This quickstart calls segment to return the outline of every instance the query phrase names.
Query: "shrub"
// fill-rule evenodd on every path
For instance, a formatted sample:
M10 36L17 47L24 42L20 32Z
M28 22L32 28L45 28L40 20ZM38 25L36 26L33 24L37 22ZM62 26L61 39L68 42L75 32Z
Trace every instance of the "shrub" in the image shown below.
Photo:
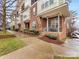
M24 33L29 32L29 29L25 28L27 29L24 29L23 33L24 31Z
M30 30L30 33L31 31L33 35L39 35L40 34L39 31L34 30Z
M62 56L54 56L54 59L79 59L79 57L75 57L71 56L72 57Z
M24 33L26 33L34 35L39 35L40 34L39 31L34 30L24 29Z
M57 35L50 34L46 36L51 39L55 39L56 40L57 39Z

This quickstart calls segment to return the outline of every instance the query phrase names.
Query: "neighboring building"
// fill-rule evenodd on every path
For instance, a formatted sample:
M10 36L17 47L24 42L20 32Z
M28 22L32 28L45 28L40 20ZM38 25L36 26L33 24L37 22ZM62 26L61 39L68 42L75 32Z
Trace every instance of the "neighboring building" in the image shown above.
M67 37L66 36L67 29L65 21L66 21L66 17L70 16L69 15L68 5L66 1L67 0L21 0L21 2L16 5L20 7L15 8L17 9L18 16L19 15L21 16L17 18L20 19L21 22L19 23L21 27L20 26L21 31L26 28L28 28L32 30L35 30L40 32L44 32L46 34L54 33L52 34L56 33L60 39Z
M17 16L17 11L15 9L12 13L11 18L11 28L15 30L18 30L19 27L18 26L19 19L18 21L16 14Z
M14 13L15 17L16 20L13 20L18 22L17 23L15 27L17 26L20 32L21 31L22 31L26 28L30 29L29 28L30 24L29 26L30 18L30 12L31 0L17 0L17 1L16 14L14 11L15 15ZM16 22L15 22L15 23L16 23Z
M24 8L22 13L23 17L23 22L25 27L23 29L27 28L28 30L30 27L30 12L31 0L24 0Z

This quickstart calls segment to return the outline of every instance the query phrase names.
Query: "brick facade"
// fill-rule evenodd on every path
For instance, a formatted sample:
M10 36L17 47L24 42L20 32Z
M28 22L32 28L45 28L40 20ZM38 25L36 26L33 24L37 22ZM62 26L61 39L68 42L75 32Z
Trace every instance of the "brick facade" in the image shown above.
M36 21L36 30L42 32L44 31L44 27L45 29L47 25L47 20L48 19L37 16L37 3L36 3L32 5L30 11L30 17L31 15L30 20L30 29L32 29L32 22L35 21ZM57 33L60 40L61 39L62 39L66 37L66 30L67 32L66 28L65 17L63 16L61 16L60 21L60 31L62 32L47 32L47 34L52 34ZM34 13L33 8L35 8L35 15L32 13ZM50 20L50 19L49 18L49 20Z
M33 4L29 7L30 9L28 10L30 10L29 14L30 12L29 18L29 22L28 23L23 21L22 16L20 18L20 23L21 27L20 25L20 31L23 31L26 27L32 30L33 28L34 23L35 25L35 27L34 27L36 31L43 32L44 32L46 27L47 27L47 18L43 18L42 16L38 16L37 13L37 9L38 5L37 7L37 2L38 1L34 0L35 2L32 1L31 4ZM60 32L46 32L46 34L51 34L54 33L52 34L57 33L58 34L58 38L61 39L65 38L66 36L67 29L65 21L65 16L60 16L60 25L57 26L60 26ZM21 9L22 5L19 5L21 6L17 9ZM57 16L59 15L55 15L53 16L52 17L52 18ZM48 14L49 14L49 13L48 12ZM49 18L49 20L50 20L50 19Z

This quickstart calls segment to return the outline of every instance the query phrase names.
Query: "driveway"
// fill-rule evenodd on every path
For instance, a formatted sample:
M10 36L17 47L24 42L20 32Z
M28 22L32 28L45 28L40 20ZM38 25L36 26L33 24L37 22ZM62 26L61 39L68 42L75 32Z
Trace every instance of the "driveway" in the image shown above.
M79 39L73 38L72 39L68 39L64 45L65 47L70 48L79 52Z

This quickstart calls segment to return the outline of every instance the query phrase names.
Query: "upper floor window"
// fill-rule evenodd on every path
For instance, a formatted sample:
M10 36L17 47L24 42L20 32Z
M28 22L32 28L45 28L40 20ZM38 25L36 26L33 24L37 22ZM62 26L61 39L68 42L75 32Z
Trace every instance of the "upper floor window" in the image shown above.
M17 14L18 16L18 12L17 10Z
M52 0L48 0L50 1L50 5L54 3L54 1Z
M22 16L25 18L28 16L26 15Z
M45 3L45 7L48 7L49 5L49 1L46 1Z
M32 30L36 30L36 21L33 21L32 24Z
M31 0L31 4L33 4L38 0Z
M44 9L44 4L43 5L42 3L41 8Z
M33 11L33 15L36 15L36 8L34 6Z
M54 0L49 0L45 2L41 5L41 9L43 9L53 4L54 2Z
M21 8L22 12L24 9L24 2Z

